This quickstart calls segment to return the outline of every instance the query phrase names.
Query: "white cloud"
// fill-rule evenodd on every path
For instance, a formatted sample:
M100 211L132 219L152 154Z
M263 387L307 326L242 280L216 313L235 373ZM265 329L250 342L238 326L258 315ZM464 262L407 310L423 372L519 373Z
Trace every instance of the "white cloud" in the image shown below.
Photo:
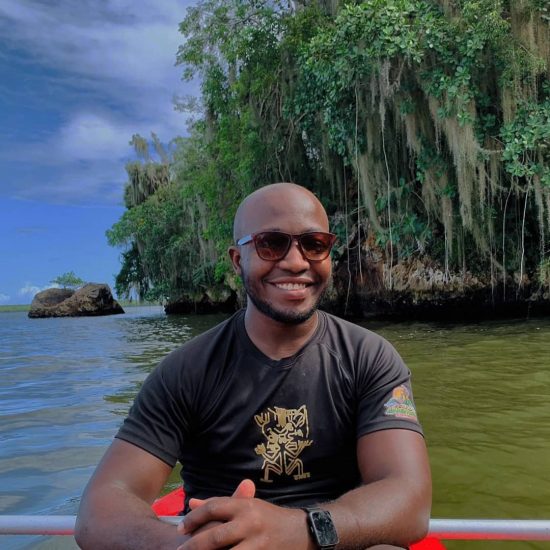
M25 286L20 289L18 293L21 296L33 296L42 290L42 289L37 286L26 283Z
M11 197L22 199L32 199L50 202L78 204L82 203L121 204L123 194L123 187L127 179L125 168L126 163L135 158L133 149L129 143L133 134L137 133L148 139L154 130L163 142L167 143L177 135L175 126L172 134L168 134L166 129L153 122L134 123L107 112L82 112L76 114L53 135L41 141L27 144L16 151L0 150L0 160L35 165L45 168L38 179L33 171L28 175L23 175L7 170L0 183L10 190Z
M20 149L10 155L9 160L21 162L25 160L38 163L44 166L61 166L65 167L85 161L118 161L131 156L132 150L129 144L132 135L144 129L123 119L117 119L113 114L88 111L76 112L68 121L47 137L28 143L24 150ZM8 160L8 153L0 151L0 158Z
M0 12L6 23L0 25L0 37L13 47L21 48L32 56L33 61L47 68L61 72L63 76L57 76L55 84L67 88L82 88L81 92L98 94L124 106L128 120L147 120L172 131L177 114L172 109L172 95L184 92L181 80L182 69L175 66L177 49L184 39L177 27L185 16L186 8L191 3L176 0L140 1L138 5L125 6L123 2L108 0L100 5L95 1L81 1L76 4L69 0L46 4L17 0L3 0Z
M152 131L167 142L181 132L182 128L174 126L172 135L167 135L167 126L153 121L132 121L113 116L109 113L87 112L79 112L65 125L61 127L57 135L52 138L46 148L60 158L69 158L80 161L93 160L104 161L108 159L113 160L125 160L134 154L129 142L134 134L138 133L147 139Z
M37 111L56 113L47 126L39 126L30 116L17 130L4 126L2 130L6 137L0 148L0 160L7 165L1 172L0 193L13 197L66 202L121 203L125 176L124 165L134 154L128 143L135 132L147 138L153 130L164 143L185 132L186 115L174 111L172 100L174 96L197 92L197 83L185 84L181 82L182 68L174 66L177 48L184 40L177 27L185 16L188 0L143 0L138 3L122 0L93 0L42 2L35 0L3 0L0 4L0 41L6 46L0 54L18 62L28 84L25 99L18 99L17 87L10 87L22 79L5 80L0 87L0 96L9 97L11 109L25 109L30 102Z
M177 24L184 18L186 6L191 3L175 0L164 0L160 2L142 0L137 4L108 0L99 4L94 0L75 2L71 0L43 3L26 0L3 0L0 12L4 19L4 24L0 26L0 34L12 45L22 46L45 65L101 81L108 79L122 83L125 89L130 85L156 87L178 78L173 66L177 49L182 40Z
M10 300L10 296L2 293L0 293L0 303L6 303Z
M21 296L28 296L32 297L38 293L49 288L59 288L59 285L55 284L49 284L42 287L37 286L27 281L24 286L20 290L19 288L18 294Z
M118 126L110 120L92 113L80 113L61 129L59 136L59 152L71 158L80 160L103 159L111 157L120 158L129 153L128 138L129 128Z

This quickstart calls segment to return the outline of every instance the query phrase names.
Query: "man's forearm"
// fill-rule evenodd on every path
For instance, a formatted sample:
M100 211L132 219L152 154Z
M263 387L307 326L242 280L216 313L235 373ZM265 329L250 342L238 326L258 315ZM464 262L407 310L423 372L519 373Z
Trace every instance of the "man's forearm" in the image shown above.
M391 478L369 483L342 495L338 500L320 506L330 511L340 539L339 549L355 549L383 543L405 546L424 537L428 528L431 504L431 491L421 484L416 485L414 481L397 478Z
M160 550L173 550L183 543L188 537L177 533L176 526L167 524L160 521L147 503L121 488L115 487L111 487L93 491L85 495L80 508L75 529L75 538L80 548L84 550L149 550L153 548Z
M349 492L332 502L320 504L321 508L330 510L340 541L339 550L363 549L378 544L391 544L402 547L423 537L427 530L430 508L430 484L423 481L418 481L397 476L371 482ZM299 509L276 506L260 499L245 498L216 497L203 501L186 516L181 532L193 534L193 539L180 550L211 548L218 549L235 546L243 541L243 547L259 549L286 548L294 550L312 550L316 547L307 527L306 513ZM218 527L199 533L201 529L211 522L218 522Z

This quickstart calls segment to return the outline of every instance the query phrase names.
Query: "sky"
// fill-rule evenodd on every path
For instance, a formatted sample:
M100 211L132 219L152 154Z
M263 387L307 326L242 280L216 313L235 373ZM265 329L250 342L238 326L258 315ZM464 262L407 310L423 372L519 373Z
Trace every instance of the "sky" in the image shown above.
M185 39L177 30L191 0L0 0L0 305L29 304L35 293L51 286L52 279L71 270L85 281L106 283L114 288L114 279L120 268L120 250L109 246L104 234L124 213L122 198L126 179L125 164L135 158L129 142L136 132L147 138L154 131L163 143L186 133L186 115L174 110L173 97L197 94L197 84L182 82L182 67L175 66L177 48Z

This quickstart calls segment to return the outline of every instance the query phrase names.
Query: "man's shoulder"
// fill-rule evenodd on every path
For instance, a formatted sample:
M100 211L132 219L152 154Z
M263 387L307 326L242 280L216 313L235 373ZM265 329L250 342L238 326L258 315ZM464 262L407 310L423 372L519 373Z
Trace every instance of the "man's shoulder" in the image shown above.
M319 343L327 348L337 356L348 361L360 360L375 364L381 358L390 361L397 353L393 345L382 336L360 325L325 312L321 312L324 326L319 333L318 339Z
M372 331L360 325L324 311L320 311L320 313L324 319L325 327L324 335L334 335L345 336L353 339L373 341L386 341L383 337Z

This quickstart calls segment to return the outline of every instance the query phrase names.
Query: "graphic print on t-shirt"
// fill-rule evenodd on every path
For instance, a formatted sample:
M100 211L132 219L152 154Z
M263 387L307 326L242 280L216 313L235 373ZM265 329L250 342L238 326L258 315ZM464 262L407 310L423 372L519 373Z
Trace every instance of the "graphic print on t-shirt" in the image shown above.
M260 481L272 483L271 475L292 475L295 480L310 478L310 472L304 472L304 465L299 456L305 448L312 444L313 440L308 439L309 433L307 406L303 405L297 409L287 409L275 406L268 408L264 411L254 416L254 420L261 430L266 442L258 444L255 448L256 454L262 456L263 460L262 469L264 474Z
M416 421L417 421L416 411L413 403L410 397L409 390L403 384L393 390L391 398L383 406L386 408L385 415Z

